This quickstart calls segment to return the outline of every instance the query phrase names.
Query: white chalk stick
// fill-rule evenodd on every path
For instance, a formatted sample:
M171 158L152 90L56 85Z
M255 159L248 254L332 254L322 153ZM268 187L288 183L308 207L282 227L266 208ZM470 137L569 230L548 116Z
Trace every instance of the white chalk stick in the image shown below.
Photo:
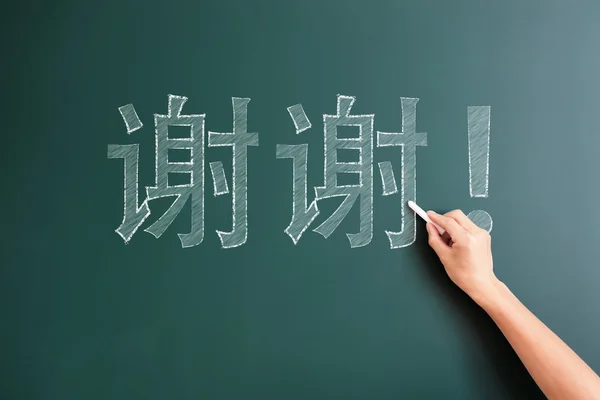
M417 214L427 222L430 223L436 227L440 235L443 235L446 231L441 227L435 223L428 217L427 213L414 202L412 201L408 201L408 206Z

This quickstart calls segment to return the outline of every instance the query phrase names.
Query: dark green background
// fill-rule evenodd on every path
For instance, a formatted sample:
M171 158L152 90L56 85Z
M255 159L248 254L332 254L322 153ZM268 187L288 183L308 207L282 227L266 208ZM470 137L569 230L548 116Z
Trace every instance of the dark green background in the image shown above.
M139 1L16 2L2 6L0 84L2 95L2 261L0 281L0 397L4 399L473 399L538 398L542 395L492 321L450 282L427 245L423 224L419 221L417 244L391 251L384 230L400 230L400 196L381 197L381 182L376 171L374 240L365 248L351 249L344 233L359 230L356 208L328 240L309 230L296 247L283 231L291 217L291 162L275 159L276 143L310 144L309 187L322 184L322 113L334 113L337 93L357 96L354 113L376 113L375 130L400 131L400 97L418 97L417 130L428 132L428 146L417 149L418 199L422 206L440 211L485 209L494 217L493 245L496 274L545 322L596 370L600 370L599 259L598 230L600 225L598 168L600 89L600 4L596 1L211 1ZM127 246L114 231L122 221L122 162L107 159L107 144L141 143L140 185L154 183L152 113L166 113L168 93L189 96L184 112L207 114L207 130L231 132L231 96L250 97L248 128L259 133L260 146L249 150L249 237L244 247L222 250L215 230L231 229L230 196L212 197L212 181L207 177L205 241L197 247L182 250L176 233L189 231L188 207L159 241L140 229ZM492 105L490 198L471 200L468 189L467 105ZM314 128L297 137L285 107L302 102ZM133 102L145 127L128 137L117 107ZM206 161L222 160L230 178L231 150L209 148ZM390 160L399 168L400 148L375 149L375 161ZM153 221L170 201L151 202ZM337 203L324 200L321 222Z

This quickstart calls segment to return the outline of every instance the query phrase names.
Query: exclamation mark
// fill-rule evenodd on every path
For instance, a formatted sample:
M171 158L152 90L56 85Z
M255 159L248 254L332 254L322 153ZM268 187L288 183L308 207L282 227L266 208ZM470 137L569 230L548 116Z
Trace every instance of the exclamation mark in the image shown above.
M488 197L489 179L490 126L491 112L491 106L468 106L468 137L469 159L469 188L471 197ZM474 210L467 215L477 226L491 233L493 221L491 217L486 211L480 210Z

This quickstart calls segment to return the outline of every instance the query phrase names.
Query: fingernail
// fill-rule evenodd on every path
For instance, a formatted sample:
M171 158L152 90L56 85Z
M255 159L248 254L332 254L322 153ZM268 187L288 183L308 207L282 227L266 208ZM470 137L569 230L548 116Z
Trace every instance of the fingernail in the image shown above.
M437 213L431 210L430 210L426 212L428 213L427 214L433 215L437 215Z

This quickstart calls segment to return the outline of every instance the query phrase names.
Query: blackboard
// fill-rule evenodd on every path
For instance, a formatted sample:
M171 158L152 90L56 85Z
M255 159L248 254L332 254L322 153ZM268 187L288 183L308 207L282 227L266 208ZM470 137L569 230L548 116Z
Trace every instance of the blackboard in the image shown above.
M411 193L422 207L440 212L483 210L491 216L495 272L518 297L594 369L600 371L599 211L598 150L600 3L592 1L278 1L86 1L13 2L2 7L2 29L2 259L0 290L2 375L0 397L4 399L467 399L543 398L539 390L491 320L450 282L427 244L423 221L411 220L405 205ZM362 115L362 149L339 153L340 159L362 152L365 190L336 228L314 231L337 210L341 198L320 198L313 221L309 209L317 187L324 187L323 197L339 182L324 184L327 124L352 102L351 115ZM194 147L195 165L177 164L172 170L196 170L194 188L172 223L153 229L158 238L146 232L174 203L167 189L146 190L166 184L155 180L156 137L168 132ZM295 242L285 231L292 219L295 175L299 197L297 211L311 222ZM138 182L138 209L129 208L127 241L115 231L123 221L125 185L131 190ZM406 133L412 126L415 140L404 145L381 146L377 132ZM415 237L393 247L386 232L399 232L416 225ZM403 148L406 163L414 162L416 175L402 174ZM232 174L234 141L237 161L236 202ZM469 130L481 148L470 159ZM139 172L124 180L124 158ZM239 136L210 136L209 132L234 133L233 106ZM384 195L381 173L396 182ZM167 155L186 163L186 150ZM185 141L193 121L196 141ZM298 151L294 162L284 150ZM482 120L468 119L478 111ZM188 119L176 120L178 110ZM150 191L156 198L144 203Z

